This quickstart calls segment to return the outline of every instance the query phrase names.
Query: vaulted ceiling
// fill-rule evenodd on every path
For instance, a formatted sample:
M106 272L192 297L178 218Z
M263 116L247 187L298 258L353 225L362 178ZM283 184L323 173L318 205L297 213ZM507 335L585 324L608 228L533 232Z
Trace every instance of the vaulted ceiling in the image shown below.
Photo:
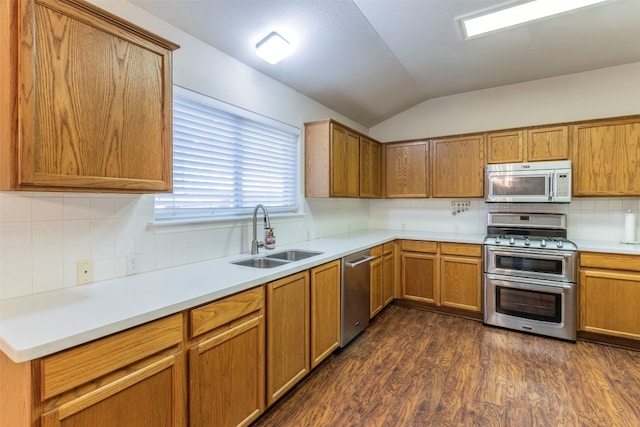
M613 0L572 12L467 40L463 39L455 18L506 2L501 0L130 0L129 1L240 61L369 128L425 100L476 90L579 72L640 61L640 0ZM294 48L292 55L276 65L270 65L255 55L255 44L274 29L289 40Z

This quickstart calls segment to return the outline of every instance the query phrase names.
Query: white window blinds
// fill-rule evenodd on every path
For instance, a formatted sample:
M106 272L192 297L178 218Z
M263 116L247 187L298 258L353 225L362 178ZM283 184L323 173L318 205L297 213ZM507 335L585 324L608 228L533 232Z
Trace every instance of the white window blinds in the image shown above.
M284 124L179 87L174 86L173 119L173 194L158 194L155 199L155 218L160 221L175 220L186 221L222 217L242 216L251 213L256 204L261 203L271 212L296 212L298 207L299 129Z

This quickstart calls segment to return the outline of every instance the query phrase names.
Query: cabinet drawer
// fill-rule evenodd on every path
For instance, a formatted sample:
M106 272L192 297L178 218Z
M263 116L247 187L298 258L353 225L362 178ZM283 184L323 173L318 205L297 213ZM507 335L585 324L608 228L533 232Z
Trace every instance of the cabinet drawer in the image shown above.
M619 254L594 253L590 252L580 252L580 267L589 267L605 269L611 269L629 271L640 271L640 256Z
M372 247L370 250L370 252L371 256L378 257L379 257L382 255L383 251L383 246L381 245L377 245L379 246Z
M386 254L393 252L394 244L393 240L392 242L388 242L383 245L383 253Z
M440 250L441 254L448 255L455 255L475 257L481 257L482 253L482 245L469 244L447 243L440 243Z
M264 291L262 286L257 287L200 307L190 311L190 337L192 338L205 332L210 331L227 323L263 308L264 304Z
M54 396L157 353L165 349L181 343L183 337L182 320L182 314L177 314L147 324L52 355L41 359L40 366L42 373L42 398L47 399Z
M409 240L402 240L402 250L405 251L421 252L432 253L437 253L438 249L438 243L436 242L419 241Z

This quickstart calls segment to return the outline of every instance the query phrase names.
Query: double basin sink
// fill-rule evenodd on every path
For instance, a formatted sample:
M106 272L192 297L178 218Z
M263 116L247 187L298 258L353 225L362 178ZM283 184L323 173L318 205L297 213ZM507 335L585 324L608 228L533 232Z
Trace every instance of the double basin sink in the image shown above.
M286 264L322 254L323 252L310 251L306 250L287 250L264 256L246 259L238 261L232 262L232 264L257 268L272 268L281 266Z

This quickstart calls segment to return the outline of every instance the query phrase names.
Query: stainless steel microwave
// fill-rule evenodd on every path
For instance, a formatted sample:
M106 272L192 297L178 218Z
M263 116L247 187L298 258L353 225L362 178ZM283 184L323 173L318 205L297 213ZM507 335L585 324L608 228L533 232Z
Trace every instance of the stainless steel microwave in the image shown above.
M485 171L485 202L508 203L569 203L571 199L571 190L572 180L571 161L557 161L522 163L498 164L487 165Z

